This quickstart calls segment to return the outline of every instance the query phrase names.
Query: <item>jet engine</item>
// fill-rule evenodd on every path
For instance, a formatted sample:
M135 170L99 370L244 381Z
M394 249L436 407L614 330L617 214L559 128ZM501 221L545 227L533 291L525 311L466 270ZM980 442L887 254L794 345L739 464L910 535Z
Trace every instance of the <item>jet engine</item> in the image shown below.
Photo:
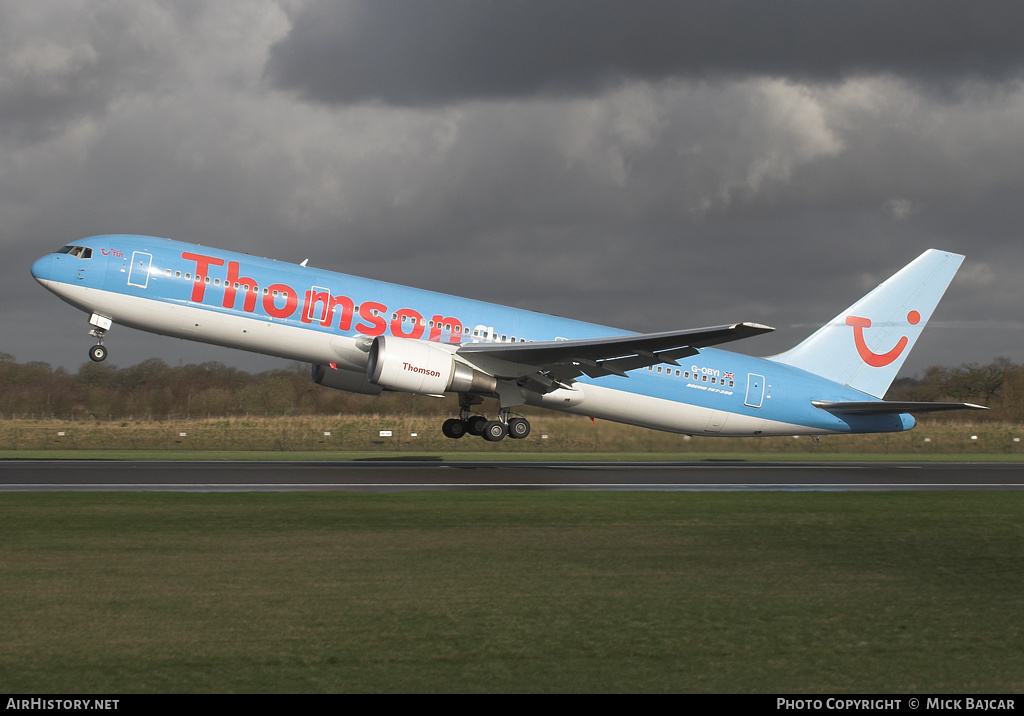
M328 366L313 364L311 374L313 382L323 386L355 393L373 395L378 395L382 392L383 388L368 381L366 375L362 372L333 368Z
M375 338L369 352L366 376L370 383L392 390L429 395L439 395L447 392L470 393L494 393L498 386L495 378L456 361L453 353L436 344L414 339L379 336Z

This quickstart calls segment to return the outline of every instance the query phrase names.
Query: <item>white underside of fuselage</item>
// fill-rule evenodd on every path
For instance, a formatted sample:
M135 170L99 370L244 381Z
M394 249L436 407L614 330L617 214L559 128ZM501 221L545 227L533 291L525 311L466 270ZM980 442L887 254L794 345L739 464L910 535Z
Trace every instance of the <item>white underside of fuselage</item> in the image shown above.
M114 323L162 335L238 349L304 362L323 364L342 363L342 367L359 367L346 365L347 351L356 351L356 340L345 336L333 336L291 325L265 317L240 316L86 287L48 281L43 285L67 302L89 313L96 313L111 319Z
M716 437L730 437L784 435L820 435L827 431L773 420L703 407L676 401L607 388L599 385L576 383L571 390L559 389L547 394L529 394L526 400L529 404L590 417L669 432Z
M199 308L54 281L40 281L44 286L70 304L88 313L96 313L111 319L114 323L153 333L321 365L336 363L339 368L363 372L365 367L365 339L329 334L288 324L265 316L239 316ZM576 383L569 389L559 389L547 394L527 392L527 403L548 409L675 433L722 437L813 434L822 434L829 431L759 417L735 413L589 384Z

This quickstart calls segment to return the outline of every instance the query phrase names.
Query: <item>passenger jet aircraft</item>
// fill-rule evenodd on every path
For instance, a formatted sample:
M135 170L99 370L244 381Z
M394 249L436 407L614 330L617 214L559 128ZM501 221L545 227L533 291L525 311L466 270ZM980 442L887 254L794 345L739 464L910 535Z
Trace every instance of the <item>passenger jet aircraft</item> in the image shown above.
M491 441L529 436L530 423L512 411L525 404L677 433L714 436L810 435L904 431L914 426L914 412L980 408L966 403L885 402L882 398L964 258L938 249L926 252L791 350L769 358L756 358L711 347L774 330L756 322L642 334L312 268L159 238L125 235L90 237L36 260L31 273L48 290L88 314L96 342L88 352L93 361L105 360L104 336L114 323L156 333L312 363L312 380L324 386L369 395L388 390L433 396L456 393L460 415L443 422L442 433L452 439L470 433ZM498 399L497 418L489 420L473 410L487 398Z

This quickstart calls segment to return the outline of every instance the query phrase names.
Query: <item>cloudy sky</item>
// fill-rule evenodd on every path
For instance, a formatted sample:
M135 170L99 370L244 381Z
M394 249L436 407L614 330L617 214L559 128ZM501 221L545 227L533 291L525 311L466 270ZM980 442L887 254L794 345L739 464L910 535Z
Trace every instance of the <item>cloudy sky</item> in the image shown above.
M962 252L968 257L903 374L935 364L985 363L1000 355L1024 364L1024 5L928 0L669 2L434 0L81 0L0 0L0 290L3 353L77 369L90 345L85 316L39 287L28 274L32 260L78 238L103 233L153 234L419 286L640 331L688 328L747 320L775 325L777 332L736 345L747 353L772 354L794 344L928 247ZM115 327L107 338L112 364L128 365L155 355L172 364L218 360L258 371L285 363Z

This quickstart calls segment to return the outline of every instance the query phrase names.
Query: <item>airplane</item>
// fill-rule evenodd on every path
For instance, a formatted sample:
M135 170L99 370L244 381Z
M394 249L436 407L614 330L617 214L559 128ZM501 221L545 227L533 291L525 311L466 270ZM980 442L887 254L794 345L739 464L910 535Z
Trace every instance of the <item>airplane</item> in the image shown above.
M681 434L712 436L779 436L899 432L914 427L913 413L984 408L970 403L886 402L883 397L962 262L962 255L930 249L790 350L762 359L714 347L768 332L773 328L750 322L644 334L309 267L160 238L132 235L103 235L77 241L35 261L31 275L49 291L89 315L92 361L107 358L106 333L115 323L144 331L310 363L313 382L331 388L372 395L388 390L431 396L458 394L459 412L440 427L447 438L477 435L490 442L528 437L530 421L512 412L524 404ZM497 416L490 419L474 410L486 399L498 400Z

